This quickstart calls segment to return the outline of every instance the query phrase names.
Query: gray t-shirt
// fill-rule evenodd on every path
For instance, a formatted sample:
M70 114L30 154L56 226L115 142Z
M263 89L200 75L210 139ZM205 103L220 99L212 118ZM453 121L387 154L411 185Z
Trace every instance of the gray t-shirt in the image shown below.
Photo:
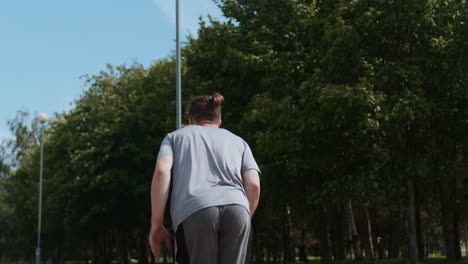
M249 210L249 203L243 187L242 175L246 170L254 169L260 172L259 168L253 156L249 146L244 140L225 129L190 125L168 134L162 142L158 156L170 154L173 158L173 186L171 198L171 215L174 229L188 217L194 213L207 207L234 204L239 204Z

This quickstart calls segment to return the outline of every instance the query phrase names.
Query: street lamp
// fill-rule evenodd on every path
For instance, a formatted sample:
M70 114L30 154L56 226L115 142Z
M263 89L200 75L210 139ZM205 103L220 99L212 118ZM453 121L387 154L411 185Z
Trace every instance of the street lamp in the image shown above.
M38 121L41 123L40 138L40 164L39 181L39 185L38 218L38 235L37 239L36 258L36 264L40 264L41 256L40 242L41 232L41 225L42 203L42 189L43 155L43 149L44 143L43 145L44 137L44 124L47 120L48 118L46 114L44 113L40 113L37 117Z
M180 53L180 45L179 30L180 32L179 22L180 18L179 13L179 0L176 0L176 125L177 129L181 129L181 69L180 62L181 58Z

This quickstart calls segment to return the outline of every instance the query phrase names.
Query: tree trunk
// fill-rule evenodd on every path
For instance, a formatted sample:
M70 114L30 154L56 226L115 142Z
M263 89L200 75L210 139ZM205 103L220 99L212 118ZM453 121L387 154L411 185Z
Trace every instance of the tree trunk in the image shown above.
M412 179L408 179L407 182L408 205L407 214L407 219L408 241L408 255L410 263L419 263L419 251L417 235L416 226L416 211L415 196L413 183Z
M264 252L264 248L263 243L260 243L260 245L258 249L259 251L259 255L260 263L264 263L265 256Z
M368 237L369 243L369 255L370 259L374 259L375 258L374 251L374 246L372 232L372 228L370 219L368 206L366 206L365 209L365 211L367 222Z
M304 217L304 213L302 213L301 218L301 244L299 248L299 257L302 262L308 262L308 257L306 245L305 240L305 228Z
M461 251L460 239L459 220L458 213L455 208L453 223L455 231L454 236L455 239L454 244L455 242L456 257L457 261L460 261L462 256ZM454 202L455 204L455 201L451 201ZM456 186L455 187L456 189Z
M138 264L148 264L148 253L147 234L145 231L141 230L137 233L139 233L138 240Z
M163 260L163 264L167 264L168 262L168 253L165 247L161 249Z
M459 260L460 252L460 244L458 239L459 235L457 234L458 230L457 226L458 222L456 218L455 209L455 187L454 181L450 179L451 180L446 181L441 184L441 193L442 215L442 222L444 237L446 256L447 261L451 262L455 262Z
M401 223L405 220L399 219L402 217L395 217L401 214L400 210L397 211L392 211L390 214L390 224L389 231L390 229L389 240L389 251L388 257L389 259L394 258L399 258L400 256L400 252L401 246L400 244L401 238L399 234L401 233Z
M88 246L86 242L89 242L87 241L86 241L84 246L82 247L83 251L84 260L84 264L88 264L89 259L90 261L88 254ZM91 243L92 245L92 242Z
M426 235L425 251L425 257L427 257L428 258L432 252L432 250L430 246L430 238L428 233L426 233L425 237Z
M110 231L106 231L105 234L103 244L103 263L112 263L114 258L113 251L113 246L114 244L112 238L112 232Z
M320 249L321 263L324 264L331 264L331 254L330 250L329 233L329 226L327 214L327 210L326 206L322 206L318 208L318 213L317 215L319 220L318 223L317 228L317 232L319 235L320 245Z
M59 246L54 249L52 256L52 264L62 264L63 262L63 252L61 247Z
M346 207L348 222L348 223L351 233L352 239L353 249L355 257L355 260L362 260L363 258L361 246L361 242L357 228L355 223L351 200L350 202L349 200Z
M355 259L355 256L353 246L353 238L351 225L349 223L347 212L347 204L345 205L346 223L347 228L346 237L346 248L348 252L347 255L349 255L351 259Z
M344 222L342 210L339 206L333 206L329 212L332 223L330 226L330 232L331 244L333 248L332 252L335 260L344 260L346 256L345 251L345 241Z
M338 241L337 234L336 228L337 230L337 223L336 210L334 206L330 206L329 208L328 206L328 213L327 211L329 222L330 220L329 227L329 242L332 259L335 260L337 259L337 245Z
M337 222L336 229L336 259L339 260L343 260L346 258L345 251L345 231L344 222L345 224L342 208L341 206L339 209L338 207L336 222Z
M272 259L272 251L270 247L268 247L267 252L267 262L268 264L271 263Z
M263 247L262 243L263 244L259 239L256 239L252 242L254 242L253 252L251 252L252 256L252 257L256 260L251 262L256 263L260 264L264 263Z
M93 241L93 257L92 255L93 260L93 264L104 264L111 263L112 261L111 251L112 249L110 245L109 232L105 230L96 235L96 236Z
M98 262L98 240L97 236L95 236L92 241L92 262L93 264L97 264ZM87 263L87 260L84 262Z
M387 247L388 253L388 259L390 259L393 257L394 247L394 242L393 244L394 238L394 232L393 217L391 213L389 219L390 217L388 232L388 249Z
M377 239L377 247L378 259L380 260L385 258L384 247L382 239L382 237L378 236Z
M284 234L284 261L287 263L294 263L295 261L294 247L292 243L292 228L291 213L289 205L286 205L285 209Z
M114 245L112 238L112 233L111 231L107 231L106 233L105 231L104 244L104 251L103 249L104 255L104 262L102 263L112 263L114 259L113 251Z
M117 238L116 236L117 244L117 264L129 264L129 258L127 240L127 232L126 232L122 230L117 230L116 232Z
M424 259L425 255L425 249L423 237L422 227L421 214L420 209L418 203L416 206L416 219L415 217L416 223L416 227L417 237L419 256L419 260L421 263Z
M279 248L278 247L276 251L275 249L274 257L274 261L275 263L279 263L280 259L280 252L281 252Z
M468 239L466 239L465 242L465 257L468 257Z

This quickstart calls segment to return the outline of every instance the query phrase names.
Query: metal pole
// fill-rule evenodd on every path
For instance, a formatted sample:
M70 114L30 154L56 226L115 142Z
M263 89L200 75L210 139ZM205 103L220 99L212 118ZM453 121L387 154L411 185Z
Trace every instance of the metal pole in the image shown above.
M176 0L176 125L177 129L181 129L181 79L180 58L180 49L179 28L179 0Z
M40 163L39 184L39 191L38 212L38 235L37 239L36 258L36 264L40 264L41 258L41 250L40 246L41 238L41 226L42 204L42 188L43 166L43 149L44 143L43 145L44 135L44 125L42 122L41 126L40 147Z

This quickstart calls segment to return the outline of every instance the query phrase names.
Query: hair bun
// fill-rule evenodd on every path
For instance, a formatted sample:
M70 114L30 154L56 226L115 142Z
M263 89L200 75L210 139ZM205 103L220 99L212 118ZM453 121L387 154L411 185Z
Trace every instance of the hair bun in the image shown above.
M220 107L224 100L224 97L220 94L216 92L216 93L209 97L208 103L208 107L211 109L215 109L219 107Z

